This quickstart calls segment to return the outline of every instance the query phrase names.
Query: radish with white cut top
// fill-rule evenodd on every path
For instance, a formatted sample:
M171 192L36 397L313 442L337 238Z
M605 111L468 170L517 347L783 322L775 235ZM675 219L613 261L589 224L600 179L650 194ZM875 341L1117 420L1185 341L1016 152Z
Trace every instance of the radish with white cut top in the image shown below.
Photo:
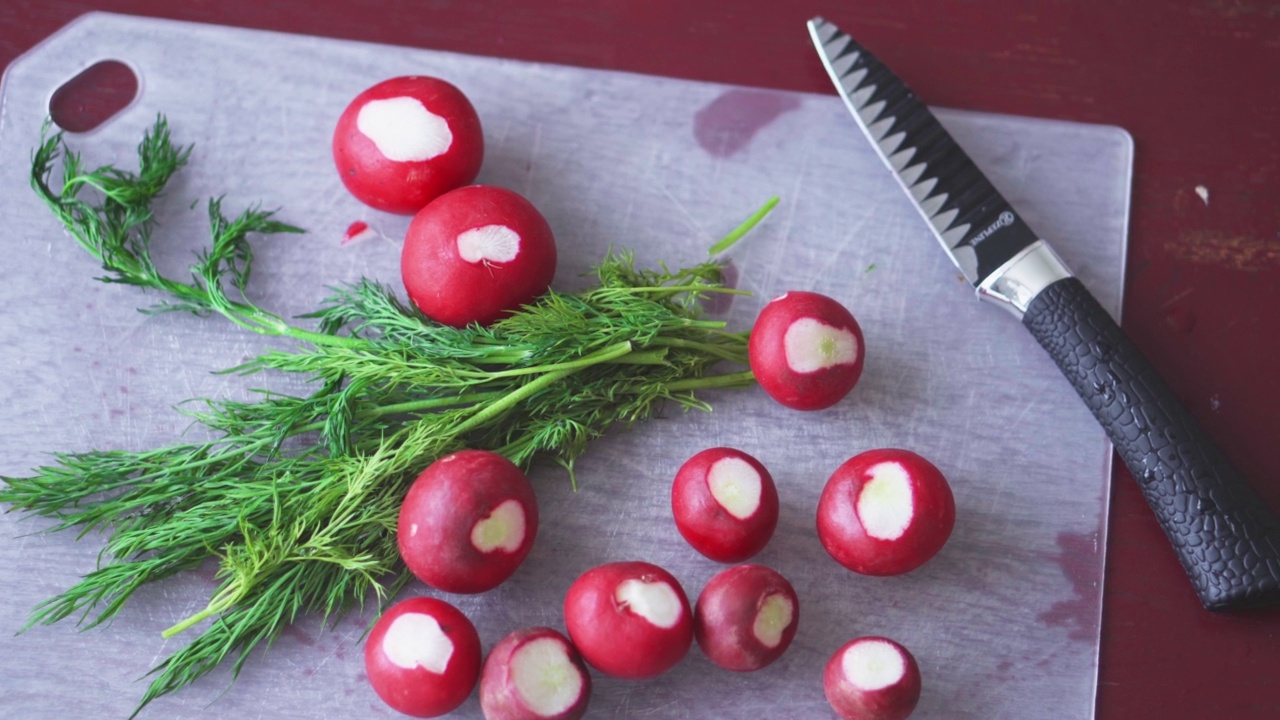
M749 564L732 567L714 576L703 589L695 606L694 627L696 641L708 658L721 667L738 672L756 671L772 663L784 654L794 637L798 626L799 601L792 585L777 571L761 565Z
M403 76L380 82L356 96L338 119L331 148L341 180L354 197L376 209L404 215L413 214L439 195L474 181L483 160L484 142L480 121L472 104L457 87L441 79L424 76Z
M860 326L848 309L830 297L814 292L790 291L774 299L761 310L751 332L748 348L750 367L762 389L780 404L797 410L817 410L829 407L843 399L853 388L861 376L865 357L863 336Z
M779 501L776 487L769 472L757 459L742 451L733 448L717 447L701 451L685 462L676 473L672 488L672 511L678 531L696 550L712 560L728 563L744 561L760 552L772 537L778 521Z
M658 566L645 562L613 562L588 570L571 585L565 600L565 622L570 637L588 663L602 672L619 678L638 679L656 676L670 669L684 657L693 642L692 611L682 587L670 573Z
M825 667L823 678L824 691L829 703L839 716L845 720L903 720L912 714L919 700L922 684L917 661L907 649L895 641L882 637L863 637L852 640L836 651Z
M819 538L827 552L843 566L858 573L878 576L897 575L915 569L936 555L949 538L955 524L955 502L949 483L937 467L918 454L903 449L877 449L858 454L845 462L831 475L820 497L817 512L817 529Z
M508 635L495 645L484 662L480 683L480 704L486 720L578 720L586 714L593 682L579 652L566 637L552 628L534 627L518 630Z
M538 528L538 508L533 490L525 474L504 456L486 450L464 450L442 457L422 472L410 487L398 516L397 538L400 555L412 573L429 586L453 593L480 593L496 587L513 574L531 550Z
M557 257L554 236L548 223L534 206L517 193L498 187L473 185L448 192L426 205L410 222L401 256L401 276L411 301L426 315L438 322L458 328L471 324L488 325L546 292L555 274Z
M455 607L441 600L427 597L415 597L400 602L388 609L376 622L365 643L366 674L373 689L384 702L399 712L416 717L436 717L450 712L466 701L480 676L481 651L478 633L467 617Z

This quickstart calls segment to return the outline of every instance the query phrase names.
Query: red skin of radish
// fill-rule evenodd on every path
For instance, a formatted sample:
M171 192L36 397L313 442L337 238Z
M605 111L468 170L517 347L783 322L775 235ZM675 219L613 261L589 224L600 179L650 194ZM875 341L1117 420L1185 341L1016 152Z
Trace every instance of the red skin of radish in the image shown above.
M486 450L463 450L439 459L422 472L411 486L402 505L398 520L397 536L400 555L412 573L426 584L443 591L457 593L479 593L494 588L513 574L532 548L538 525L538 510L534 491L523 472L503 456ZM518 501L524 517L524 536L513 551L497 547L486 552L476 547L471 535L477 523L491 516L500 505L509 500Z
M754 671L771 664L783 655L794 637L798 626L799 602L792 585L778 572L760 565L749 564L732 567L714 576L705 586L696 603L694 625L695 639L708 658L721 667L738 672ZM791 603L792 613L790 621L781 634L779 642L773 648L763 642L753 631L758 614L768 598L779 594Z
M894 641L881 637L866 637L853 640L840 648L827 663L823 676L824 692L830 705L843 720L905 720L914 710L921 694L921 678L917 662L907 649ZM888 643L900 652L905 662L905 673L899 681L886 687L874 690L866 690L857 686L846 677L842 667L842 658L847 649L859 642L878 641Z
M776 487L769 472L758 460L744 452L730 448L718 447L701 451L685 462L677 472L672 486L672 508L677 528L683 537L699 552L710 559L725 563L741 562L752 557L765 547L775 531L778 519L779 503ZM723 507L713 496L708 479L712 466L723 458L737 458L751 465L761 476L761 491L759 505L753 514L744 519L736 517Z
M477 631L465 615L449 603L431 597L415 597L397 603L381 616L368 636L365 646L366 673L371 685L382 700L397 711L416 717L436 717L448 713L462 704L467 699L479 678L481 665L481 645ZM429 615L435 619L443 633L453 643L453 651L442 673L436 673L421 665L409 669L395 663L384 647L384 640L395 619L410 613Z
M458 88L441 79L424 76L405 76L390 79L372 86L353 99L338 119L332 143L333 156L340 178L350 193L363 203L382 211L405 215L414 214L433 199L444 193L472 182L478 174L484 154L484 140L480 121L472 104ZM444 119L452 135L448 150L424 160L395 160L387 157L370 136L361 131L358 125L360 111L368 102L402 97L415 98L429 112Z
M480 683L480 703L486 720L579 720L586 714L591 694L591 677L579 652L566 637L554 629L546 627L533 627L515 631L508 635L492 648L483 665ZM550 638L562 643L568 657L579 673L582 681L582 687L577 701L563 712L552 715L541 714L529 707L522 698L512 675L511 663L516 651L531 641L545 638Z
M475 185L457 189L440 196L421 209L410 222L401 256L402 279L410 299L427 316L443 324L461 328L472 323L487 325L545 294L554 278L557 258L554 236L548 223L534 206L517 193L498 187ZM494 226L506 227L519 236L518 253L510 260L483 259L465 260L458 240L464 233Z
M899 449L879 449L865 452L850 458L833 473L820 496L817 513L817 530L820 541L831 556L848 569L862 574L880 576L898 575L913 570L931 559L945 544L954 526L955 518L954 498L946 478L936 466L916 453ZM895 539L876 538L867 533L857 507L859 495L870 480L872 467L885 462L900 464L905 470L911 490L913 509L911 521L903 533Z
M799 410L820 410L836 404L852 390L861 376L865 357L862 331L854 316L843 306L832 298L813 292L791 291L774 299L762 309L751 331L748 347L749 363L758 383L774 400L787 407ZM843 362L812 371L798 372L788 364L785 340L788 329L797 321L808 317L832 328L851 332L856 341L855 356L852 362Z
M565 600L565 620L569 636L590 665L611 676L630 679L641 679L656 676L670 669L685 656L693 642L692 612L683 589L673 576L661 567L645 562L613 562L588 570L571 585ZM680 605L679 619L669 628L658 627L615 600L618 586L630 579L666 583L674 590Z

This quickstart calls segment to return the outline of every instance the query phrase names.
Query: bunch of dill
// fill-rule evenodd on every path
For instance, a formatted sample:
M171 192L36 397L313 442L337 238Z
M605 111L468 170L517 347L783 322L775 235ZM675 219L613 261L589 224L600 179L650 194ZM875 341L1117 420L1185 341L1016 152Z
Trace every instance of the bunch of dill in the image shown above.
M682 270L639 270L627 252L610 252L596 268L597 286L575 295L551 292L488 328L441 326L400 301L390 289L366 279L339 288L309 319L316 329L302 328L252 303L246 294L253 257L249 236L302 231L255 207L229 219L216 198L208 203L211 242L183 280L163 275L152 260L153 202L189 157L191 148L176 147L161 116L138 146L139 168L135 173L108 166L89 170L47 126L32 161L31 185L78 243L103 264L103 281L135 285L162 294L162 300L142 311L218 314L253 332L299 340L296 350L265 352L236 371L272 371L300 375L314 391L300 396L262 392L254 402L205 399L190 413L213 439L136 452L109 450L58 454L28 477L1 477L0 500L12 510L56 519L53 530L103 531L107 539L97 569L34 609L27 628L74 616L87 628L115 617L137 588L217 558L219 585L203 610L164 632L168 637L215 617L187 645L159 663L137 709L192 682L228 659L237 675L253 648L273 642L287 625L308 612L334 619L374 594L385 601L410 578L396 551L398 507L410 481L433 460L461 448L494 449L525 468L540 455L570 468L591 440L613 427L645 420L670 401L686 408L710 409L694 393L705 388L752 384L750 371L717 372L719 362L746 363L746 335L701 317L700 302L710 293L735 292L721 286L721 266L713 260ZM770 204L727 239L731 242L763 216Z

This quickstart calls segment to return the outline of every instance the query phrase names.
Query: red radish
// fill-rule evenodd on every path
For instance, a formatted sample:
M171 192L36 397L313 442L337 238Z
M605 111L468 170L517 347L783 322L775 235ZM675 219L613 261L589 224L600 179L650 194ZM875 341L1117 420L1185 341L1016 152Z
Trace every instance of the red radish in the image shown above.
M917 705L921 691L921 678L917 663L911 653L898 643L883 637L863 637L851 641L838 650L826 664L823 679L824 691L829 703L839 716L847 720L903 720L911 714Z
M881 576L901 574L917 568L935 555L947 541L955 523L955 502L947 480L938 468L924 458L910 451L898 449L880 449L865 452L850 458L832 474L820 496L817 513L817 529L819 538L829 554L848 569L864 574Z
M658 566L644 562L615 562L599 566L584 573L571 586L565 599L565 619L569 636L589 664L607 674L622 678L638 679L656 676L671 668L683 658L693 641L691 609L683 589L672 575Z
M578 651L560 632L546 627L534 627L515 631L504 638L491 650L484 664L480 682L480 704L486 720L577 720L585 716L592 688L590 675Z
M744 452L732 448L718 447L701 451L685 462L677 472L672 486L672 507L677 529L693 547L708 558L721 562L740 562L754 556L768 543L777 525L779 506L778 494L771 475L758 460Z
M416 717L436 717L452 711L467 699L479 678L481 665L480 639L474 626L462 612L444 601L428 597L415 597L397 603L381 616L368 636L365 646L365 665L369 682L382 700L397 711Z
M695 638L703 652L716 664L727 669L741 672L758 670L774 662L785 652L795 635L798 623L799 603L793 587L781 574L764 566L749 564L732 567L714 576L704 588L697 601L694 619Z
M333 156L342 182L357 199L379 210L406 215L414 213L441 194L472 182L480 170L484 150L483 131L474 107L460 90L444 80L423 75L391 78L365 90L350 103L339 118L332 142Z
M438 322L459 328L475 322L485 326L545 293L554 277L556 266L556 245L550 226L534 206L516 192L496 187L476 185L453 190L428 203L410 222L401 256L401 275L410 299L423 313Z
M760 386L780 404L797 410L818 410L834 405L851 391L860 377L864 362L864 343L860 327L851 313L836 301L819 293L791 291L774 299L761 310L751 332L748 348L750 366Z
M410 571L426 584L446 592L477 593L492 589L512 575L531 549L538 527L538 509L533 489L522 471L502 455L484 450L463 450L438 459L419 475L407 493L398 518L397 538L400 554Z

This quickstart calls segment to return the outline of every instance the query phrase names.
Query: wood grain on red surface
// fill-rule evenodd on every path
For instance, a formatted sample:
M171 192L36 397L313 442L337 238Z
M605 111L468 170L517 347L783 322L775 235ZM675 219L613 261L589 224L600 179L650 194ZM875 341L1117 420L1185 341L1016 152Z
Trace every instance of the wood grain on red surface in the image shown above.
M1280 220L1280 3L1247 0L982 2L879 1L787 3L752 0L681 1L359 0L312 2L117 0L10 0L0 5L0 66L9 62L73 18L94 9L792 90L831 92L804 30L804 20L818 13L849 29L932 105L1119 125L1136 139L1136 164L1123 327L1272 508L1280 512L1280 381ZM1244 720L1280 718L1280 609L1214 616L1201 609L1132 479L1117 466L1111 509L1097 715L1104 720L1210 718Z

